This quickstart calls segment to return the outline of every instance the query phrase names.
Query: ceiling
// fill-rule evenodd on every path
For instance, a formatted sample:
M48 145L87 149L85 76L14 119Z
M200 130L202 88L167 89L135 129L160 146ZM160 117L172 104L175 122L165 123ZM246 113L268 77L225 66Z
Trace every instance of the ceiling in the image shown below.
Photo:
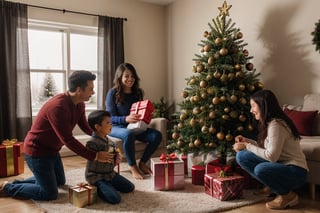
M145 2L154 4L163 5L167 5L177 0L140 0L138 1Z

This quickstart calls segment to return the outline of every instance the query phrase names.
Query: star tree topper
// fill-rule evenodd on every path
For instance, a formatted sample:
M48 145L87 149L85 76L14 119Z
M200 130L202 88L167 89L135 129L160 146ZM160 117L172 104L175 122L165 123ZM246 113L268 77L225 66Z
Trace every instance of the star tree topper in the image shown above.
M231 5L227 5L227 3L225 0L222 6L223 7L218 7L219 11L220 9L220 14L218 15L222 16L220 15L225 16L229 16L229 9L233 6Z

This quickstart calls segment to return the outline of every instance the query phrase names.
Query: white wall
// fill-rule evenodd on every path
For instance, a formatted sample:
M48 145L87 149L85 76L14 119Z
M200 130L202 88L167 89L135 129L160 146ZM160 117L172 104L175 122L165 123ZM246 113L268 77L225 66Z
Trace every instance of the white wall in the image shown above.
M167 73L166 42L165 7L141 2L134 0L45 0L11 0L13 1L27 4L54 8L93 14L127 18L129 20L124 23L125 51L125 60L133 64L136 68L141 80L141 86L145 91L145 97L153 101L159 101L161 96L166 97L167 91ZM64 13L57 11L29 7L28 13L30 18L50 21L63 22L80 25L97 26L98 20L97 16L90 16L68 13Z
M230 16L243 33L245 42L247 42L250 55L254 56L253 62L257 71L261 73L261 79L264 84L266 89L270 89L274 91L278 97L281 104L285 103L302 104L304 94L309 92L320 93L320 54L315 51L315 46L311 43L312 38L311 33L314 29L316 23L320 17L319 13L320 1L316 0L258 0L226 0L232 7L229 11ZM168 51L169 99L178 102L182 100L180 94L182 90L186 85L185 78L189 77L193 74L191 70L193 63L194 54L198 54L200 49L198 45L203 37L203 31L209 30L208 23L212 23L212 19L219 15L218 7L222 6L223 0L177 0L167 8L168 37L169 39Z
M168 6L154 5L133 0L15 0L15 1L44 6L97 14L129 18L124 26L125 32L125 56L127 61L135 65L141 78L141 84L146 93L146 98L156 101L162 96L177 103L182 100L180 94L186 84L184 79L192 75L191 70L193 63L194 54L199 53L199 48L198 44L203 37L203 32L209 29L208 23L219 14L218 7L222 6L223 0L177 0ZM261 73L261 79L267 89L273 90L277 95L281 104L286 103L301 104L305 93L313 92L320 93L320 56L311 42L312 38L310 34L319 18L320 1L316 0L240 0L227 0L228 4L232 5L230 16L243 33L250 55L254 56L253 62L257 71ZM76 24L97 25L97 17L67 14L40 9L30 8L29 13L29 18L40 18L55 21L62 21Z

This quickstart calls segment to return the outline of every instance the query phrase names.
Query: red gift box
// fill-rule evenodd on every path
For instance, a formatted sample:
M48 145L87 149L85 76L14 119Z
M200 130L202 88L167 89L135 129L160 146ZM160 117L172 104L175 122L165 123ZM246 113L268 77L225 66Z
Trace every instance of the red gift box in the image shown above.
M130 111L131 114L137 114L141 115L140 119L146 123L148 124L150 123L152 118L152 114L154 110L154 107L151 101L149 100L144 100L132 104Z
M173 159L162 160L158 158L151 158L151 166L153 174L152 177L154 188L156 190L172 190L183 189L184 187L184 164L182 160L177 158Z
M24 163L23 148L23 144L22 142L18 142L15 140L4 140L0 146L0 177L4 177L16 175L20 174L24 172Z
M235 174L231 176L224 177L220 177L218 173L211 173L209 174L205 174L204 180L205 192L207 194L213 197L222 201L234 199L241 197L243 192L244 184L244 177Z
M196 165L192 166L192 184L197 185L204 185L204 181L205 167L200 165Z

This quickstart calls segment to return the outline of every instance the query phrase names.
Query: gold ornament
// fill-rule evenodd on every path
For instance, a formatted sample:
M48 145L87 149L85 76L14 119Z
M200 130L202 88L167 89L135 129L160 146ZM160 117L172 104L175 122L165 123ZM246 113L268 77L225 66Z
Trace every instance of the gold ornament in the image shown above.
M231 5L227 5L227 3L225 0L222 6L223 7L218 7L218 8L220 12L219 16L229 16L229 9L233 6Z
M203 126L201 129L201 132L205 134L207 134L209 132L209 128L207 126Z
M214 57L210 56L208 60L208 64L211 65L215 64L214 63Z
M196 115L197 115L201 112L199 108L200 107L195 107L193 110L193 114Z
M201 144L201 140L199 139L197 139L194 141L194 145L197 147L199 147Z
M242 114L239 116L239 120L242 122L245 122L246 120L246 116Z
M209 116L209 118L213 119L214 117L215 119L215 111L210 111Z
M241 70L241 65L239 64L237 64L234 66L236 70Z
M207 82L203 80L200 82L200 87L202 88L206 88L207 84Z
M243 36L242 32L238 32L236 36L238 38L236 39L241 39Z
M226 136L226 140L228 141L232 141L233 139L233 137L229 132Z
M212 100L212 103L216 105L220 103L220 98L216 96L216 98L215 96Z
M193 128L196 124L197 123L195 119L193 118L192 118L189 123Z
M180 136L178 132L173 132L172 134L172 138L175 140L179 138Z
M222 39L219 37L214 40L216 41L214 41L216 45L220 45L222 43Z
M184 141L181 139L179 139L177 143L177 145L180 149L181 148L184 146Z
M245 89L245 85L244 84L240 84L239 86L239 90L242 91L246 90Z
M211 48L211 46L209 45L205 45L204 48L205 53L206 52L210 52Z
M225 134L221 131L218 133L217 133L216 137L218 138L216 139L223 140L225 138Z
M206 37L209 35L208 31L205 31L203 36Z
M211 95L214 95L215 93L215 91L213 87L209 87L208 89L207 87L207 93Z
M209 133L213 134L216 133L216 129L211 125L209 129Z
M188 97L188 92L187 91L183 91L181 95L184 99L185 98Z
M225 95L224 95L220 97L220 101L223 102L225 102L227 99Z
M228 49L226 48L222 48L221 50L220 48L219 54L222 56L226 56L228 53Z
M246 65L246 69L250 71L253 70L254 65L251 63L247 63Z

